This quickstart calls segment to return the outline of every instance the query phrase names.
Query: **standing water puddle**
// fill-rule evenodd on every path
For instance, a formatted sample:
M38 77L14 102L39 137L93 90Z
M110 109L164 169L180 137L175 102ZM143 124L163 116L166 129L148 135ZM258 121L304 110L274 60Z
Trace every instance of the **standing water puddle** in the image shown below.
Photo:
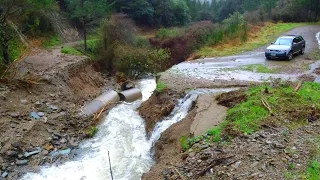
M142 101L137 101L131 104L122 103L111 110L103 122L99 127L99 132L91 139L82 143L79 148L79 152L78 157L59 166L42 167L39 173L29 173L22 177L22 180L104 180L111 179L109 168L108 155L109 150L114 179L119 180L137 180L141 179L142 174L148 171L155 162L152 157L152 148L154 144L159 138L162 133L173 124L183 119L188 113L193 103L197 98L199 94L209 93L226 92L234 89L198 90L194 90L187 94L185 98L179 100L178 104L174 109L171 114L162 121L157 124L149 140L146 135L144 119L141 118L136 110L141 104L141 103L149 98L157 85L153 79L143 80L139 82L139 87L142 91L143 95Z

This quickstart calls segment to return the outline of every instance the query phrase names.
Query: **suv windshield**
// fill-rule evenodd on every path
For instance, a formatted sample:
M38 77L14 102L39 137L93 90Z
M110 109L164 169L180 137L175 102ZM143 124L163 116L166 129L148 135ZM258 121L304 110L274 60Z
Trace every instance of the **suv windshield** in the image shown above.
M291 45L292 43L292 39L290 38L278 38L276 42L273 44L278 45Z

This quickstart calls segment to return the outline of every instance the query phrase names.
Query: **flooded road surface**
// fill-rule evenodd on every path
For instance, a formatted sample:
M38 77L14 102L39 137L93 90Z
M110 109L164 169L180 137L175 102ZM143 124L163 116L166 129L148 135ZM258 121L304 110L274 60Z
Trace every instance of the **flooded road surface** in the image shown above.
M309 54L319 47L320 43L320 39L319 26L307 26L305 27L297 28L285 34L298 34L303 36L306 41L306 55L296 55L293 60L289 61L285 60L266 60L264 53L264 47L251 52L247 52L241 55L215 58L205 58L179 64L173 67L167 72L172 76L177 76L215 81L219 80L226 81L236 81L259 82L268 81L272 79L278 79L294 81L304 74L309 73L310 66L316 61L314 60L310 60Z
M211 58L196 60L195 61L182 63L173 67L172 72L201 79L202 78L209 80L227 80L250 81L258 82L261 81L265 81L276 78L280 78L286 80L296 80L301 74L270 73L255 72L255 66L262 65L266 67L272 71L272 68L276 69L276 67L280 65L283 66L290 62L280 61L266 61L264 57L264 53L255 53L251 55L247 55L235 56L220 58ZM253 65L253 71L244 70L242 69L247 69L250 65Z

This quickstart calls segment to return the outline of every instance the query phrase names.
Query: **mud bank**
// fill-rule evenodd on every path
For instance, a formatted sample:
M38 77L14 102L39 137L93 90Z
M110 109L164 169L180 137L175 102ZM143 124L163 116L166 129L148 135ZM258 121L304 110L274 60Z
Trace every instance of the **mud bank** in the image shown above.
M173 125L163 133L162 134L159 140L156 142L155 147L155 155L156 161L157 163L153 166L149 172L144 174L142 178L143 180L156 179L163 179L163 171L166 167L171 166L177 161L179 160L177 155L181 153L180 137L185 136L189 136L190 134L190 127L193 121L196 114L196 108L195 108L189 112L188 116L181 121Z
M107 80L99 73L95 71L89 61L86 57L76 57L76 61L65 64L57 63L47 71L46 67L36 66L37 60L31 61L34 65L22 60L22 64L17 64L14 71L19 72L10 83L0 84L0 176L10 179L17 179L26 172L36 171L42 166L59 163L72 156L72 149L76 148L81 140L87 137L90 132L90 126L94 126L96 122L92 122L92 119L80 115L80 110L86 100L89 100L100 94L104 87L114 85L112 78ZM64 56L64 58L72 59L73 57Z
M157 163L154 165L148 173L144 174L143 179L164 179L164 171L166 168L174 166L174 164L180 162L182 156L187 155L182 151L181 142L181 137L193 137L198 136L206 132L211 128L214 127L224 120L227 111L226 107L221 105L215 98L222 93L234 90L235 89L216 89L212 90L208 89L200 89L196 90L198 97L194 104L192 108L184 119L179 122L174 124L164 132L161 135L160 139L156 142L155 147L155 158ZM148 103L148 107L154 106L153 101ZM149 111L148 113L154 114ZM166 97L164 94L162 97ZM155 123L157 121L152 121Z
M152 132L157 122L158 122L164 118L162 117L168 116L174 108L176 104L178 99L182 96L182 93L175 91L169 90L164 92L160 93L155 92L149 99L142 104L138 110L141 117L145 119L146 127L146 131L149 136L151 132Z

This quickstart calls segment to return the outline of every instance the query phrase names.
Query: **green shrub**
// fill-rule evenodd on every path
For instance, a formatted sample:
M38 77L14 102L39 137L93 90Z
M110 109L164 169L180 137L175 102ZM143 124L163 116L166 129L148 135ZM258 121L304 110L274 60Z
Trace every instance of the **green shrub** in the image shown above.
M126 77L134 79L139 78L150 73L156 73L162 70L162 67L167 63L169 59L169 55L167 51L162 49L157 49L139 48L128 45L119 46L115 48L114 65L116 71L124 73Z
M72 47L66 46L64 47L62 47L61 50L62 53L67 54L81 56L84 55L76 49Z
M15 61L16 60L24 54L27 50L27 46L21 41L19 36L16 34L15 34L11 37L14 38L10 41L9 42L9 52L11 60L11 61ZM4 60L4 59L2 51L2 47L0 45L0 63L5 61Z
M216 31L211 34L208 39L207 42L208 45L212 46L217 44L224 40L233 39L240 37L241 41L243 42L247 41L248 35L248 31L249 31L247 22L245 21L243 16L238 12L234 12L236 13L232 14L220 24Z
M125 15L123 14L114 14L107 20L102 23L101 30L101 39L102 41L99 55L100 57L99 58L101 65L105 66L105 70L111 71L115 69L115 63L116 65L115 58L116 52L114 52L118 49L122 49L117 46L122 45L134 45L135 40L136 36L136 29L137 29L133 21ZM118 56L121 54L117 54Z
M155 91L160 93L161 92L165 91L167 88L168 88L166 83L162 82L158 82L156 88L156 90Z
M179 34L178 30L174 28L169 28L171 29L166 28L162 28L158 30L156 34L156 38L161 40L169 38L177 37Z
M145 47L150 48L151 46L149 42L148 38L147 38L143 36L136 36L133 44L135 45L133 46L140 47Z

